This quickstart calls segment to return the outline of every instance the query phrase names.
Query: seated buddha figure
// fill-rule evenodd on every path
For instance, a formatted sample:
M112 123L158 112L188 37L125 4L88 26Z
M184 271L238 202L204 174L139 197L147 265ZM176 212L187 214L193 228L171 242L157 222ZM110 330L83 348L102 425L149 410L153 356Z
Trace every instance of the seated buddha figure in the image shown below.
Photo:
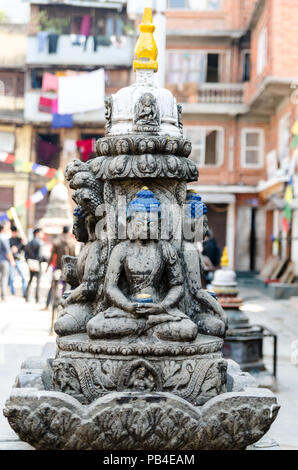
M195 322L198 327L199 333L213 336L224 337L227 326L227 318L225 313L219 302L214 298L214 294L202 288L203 262L202 257L196 245L196 241L202 241L205 237L209 229L207 218L207 209L201 198L197 192L193 190L188 190L187 193L184 216L183 238L181 256L183 266L185 274L184 278L185 290L185 310L190 318Z
M112 250L107 269L104 287L106 299L111 306L93 317L87 324L87 332L90 338L107 339L120 338L130 336L153 335L161 340L176 341L190 341L195 339L197 334L197 326L190 320L188 316L179 310L178 305L184 293L183 280L179 259L175 249L169 242L159 239L160 230L161 208L160 203L146 187L137 193L137 198L127 205L127 225L128 239L116 245Z

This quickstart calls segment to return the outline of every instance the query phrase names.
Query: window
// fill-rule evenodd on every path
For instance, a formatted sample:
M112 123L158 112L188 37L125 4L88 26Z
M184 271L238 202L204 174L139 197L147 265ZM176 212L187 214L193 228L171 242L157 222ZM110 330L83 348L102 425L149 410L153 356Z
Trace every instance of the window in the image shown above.
M204 52L172 51L167 53L166 83L171 84L177 84L179 85L187 83L197 83L198 85L205 82L206 78L207 58L207 54Z
M198 126L194 127L185 127L185 135L192 143L192 150L191 159L196 162L200 166L219 166L223 163L224 133L223 128Z
M171 9L187 9L201 11L215 11L220 10L221 4L221 0L168 0L168 8Z
M37 133L36 138L36 163L48 166L52 168L58 169L60 165L60 155L59 138L59 134L54 134Z
M0 187L0 195L1 193L0 202L0 213L7 211L7 210L13 206L14 206L14 188L8 187Z
M15 139L15 134L11 132L0 132L0 151L2 151L7 152L12 154L14 153Z
M14 154L15 146L15 134L11 132L0 132L0 151L3 152L7 152L11 154ZM0 162L0 172L10 173L14 172L14 166L3 162Z
M24 73L20 72L8 72L0 71L0 91L2 96L24 97Z
M242 82L249 81L250 79L250 63L251 59L250 52L244 51L242 57Z
M264 143L264 134L262 129L242 129L241 156L241 166L245 168L261 168L263 165Z
M207 57L207 67L206 82L209 83L217 83L219 80L219 54L208 54Z
M258 47L257 68L257 74L261 74L267 62L267 30L268 29L264 28L261 33L258 40Z
M279 122L278 137L278 155L279 161L281 161L289 157L290 151L290 115L288 114L281 118Z
M167 51L166 60L167 60L166 73L166 84L173 84L182 85L188 83L196 83L199 85L205 83L217 83L221 81L223 77L221 72L222 54L216 53L208 53L204 51L174 51Z

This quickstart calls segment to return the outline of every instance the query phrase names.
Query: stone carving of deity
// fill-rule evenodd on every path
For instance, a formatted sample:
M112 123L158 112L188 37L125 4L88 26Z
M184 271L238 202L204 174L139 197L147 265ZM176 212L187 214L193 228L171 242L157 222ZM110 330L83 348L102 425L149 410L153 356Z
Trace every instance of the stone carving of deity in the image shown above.
M156 98L150 93L146 93L140 97L135 106L135 114L134 119L135 129L138 130L149 131L153 131L158 129L160 124L160 116L159 109L156 102Z
M195 339L197 334L197 326L178 307L179 302L183 296L183 278L179 259L176 250L170 243L159 239L160 204L152 192L146 188L138 193L137 198L128 205L127 215L128 229L128 239L120 243L113 248L109 261L105 279L104 291L107 299L111 306L106 310L99 313L88 322L87 331L90 338L110 339L130 336L153 335L163 340L178 341L190 341Z
M201 279L203 268L203 264L201 255L195 244L199 231L202 240L204 239L208 229L208 223L206 215L207 209L200 196L194 191L190 190L187 195L184 217L184 236L188 231L187 238L182 240L182 259L184 270L185 294L184 298L185 302L185 309L189 316L197 325L201 334L224 337L227 325L227 319L225 313L217 300L207 291L203 289Z

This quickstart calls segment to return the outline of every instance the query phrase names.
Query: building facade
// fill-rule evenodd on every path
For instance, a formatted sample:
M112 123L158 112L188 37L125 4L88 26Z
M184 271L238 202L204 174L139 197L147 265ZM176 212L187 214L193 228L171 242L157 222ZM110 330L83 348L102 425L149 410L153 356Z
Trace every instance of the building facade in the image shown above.
M126 16L126 0L92 1L83 0L65 1L40 1L28 1L23 24L13 25L9 19L12 9L0 4L7 15L0 26L1 56L0 81L5 85L5 93L1 95L0 150L14 154L16 158L63 171L70 160L81 157L85 150L84 158L92 158L94 146L90 142L104 135L105 120L103 102L98 108L88 111L81 110L72 114L72 123L66 127L53 125L53 116L58 110L48 109L46 105L58 99L58 90L45 84L45 76L54 81L59 77L68 75L78 76L83 73L104 69L104 95L108 96L124 86L130 84L134 42L134 25ZM19 204L18 193L23 201L33 195L50 180L39 174L20 172L15 172L13 166L2 163L0 175L1 195L1 212ZM49 193L44 198L32 206L20 217L25 229L33 228L45 212ZM92 100L92 90L84 88L73 91L73 101L79 100L79 95L89 93ZM13 137L5 134L13 132ZM15 4L22 2L14 0Z
M15 16L12 10L9 10L9 16L1 10L3 1L0 5L2 16L0 24L0 151L9 153L15 155L19 161L27 162L30 160L31 138L31 130L30 125L26 124L24 120L24 88L26 53L26 44L28 29L28 16L25 10ZM28 174L22 171L16 172L14 166L0 161L0 213L4 212L13 206L17 206L23 203L24 195L27 195L29 191L29 183ZM22 223L26 225L26 214L24 211L20 216Z
M244 271L260 270L270 255L275 254L294 257L291 236L283 231L283 198L286 184L294 171L294 157L295 149L291 147L291 130L296 118L297 106L293 97L293 85L297 82L298 72L297 51L292 50L296 35L295 24L298 17L298 4L293 0L286 1L278 0L206 0L198 3L190 0L168 0L166 15L166 55L167 61L165 83L183 105L183 118L185 133L193 142L192 159L198 162L200 177L195 187L208 205L208 216L211 227L216 227L216 238L221 247L227 244L231 267ZM274 204L274 199L281 203L277 208Z
M271 254L292 258L298 275L298 188L295 165L297 150L294 128L297 118L298 53L294 48L298 15L296 0L178 0L138 1L110 0L98 2L93 0L30 1L20 9L11 7L19 1L12 0L8 16L17 11L17 18L4 21L0 26L0 78L2 86L0 109L0 150L16 154L16 158L63 170L70 159L82 157L74 143L101 137L104 132L104 108L73 114L72 128L52 128L52 115L40 106L42 100L54 100L58 93L42 89L44 75L58 76L104 69L106 96L131 83L131 68L136 30L134 22L138 23L144 6L152 6L155 11L156 37L159 48L159 83L170 89L183 106L184 133L193 143L192 159L198 163L200 180L191 186L197 189L208 206L208 217L211 228L216 228L216 238L222 249L227 244L231 267L241 271L260 270ZM19 203L44 185L47 180L39 175L17 171L12 166L1 163L0 181L1 193L1 212ZM20 216L25 228L32 228L45 212L47 196ZM288 225L284 223L285 192L288 181L292 181L293 197L289 202L291 209ZM46 158L39 144L57 147L56 153ZM83 20L87 17L88 40L81 37Z

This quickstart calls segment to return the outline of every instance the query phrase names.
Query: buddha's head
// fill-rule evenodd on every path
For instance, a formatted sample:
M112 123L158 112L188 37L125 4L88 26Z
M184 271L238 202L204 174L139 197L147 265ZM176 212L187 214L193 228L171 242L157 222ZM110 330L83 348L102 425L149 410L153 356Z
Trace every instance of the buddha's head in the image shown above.
M184 216L183 237L188 241L203 241L208 230L207 213L207 209L206 205L202 201L200 195L194 190L188 190L187 192Z
M127 221L128 237L132 240L159 240L161 212L161 203L154 197L154 193L144 186L141 191L138 192L136 198L127 205Z

